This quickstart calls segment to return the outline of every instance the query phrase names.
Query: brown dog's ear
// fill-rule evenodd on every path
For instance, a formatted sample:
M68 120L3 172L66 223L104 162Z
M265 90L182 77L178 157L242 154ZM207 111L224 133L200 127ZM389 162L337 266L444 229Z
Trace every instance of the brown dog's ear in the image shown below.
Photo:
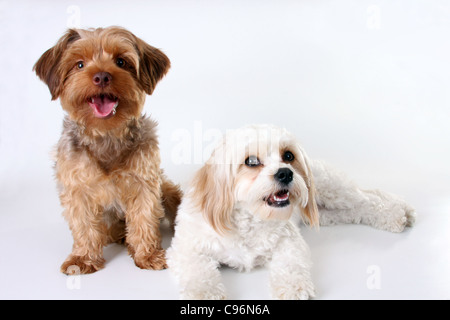
M164 76L168 71L170 67L170 61L168 57L160 50L156 48L149 45L143 41L138 38L137 41L137 47L140 57L139 78L144 89L147 94L151 95L157 84Z
M46 83L50 91L52 96L52 100L56 100L59 96L61 91L62 83L61 75L58 72L59 64L63 54L69 45L71 43L81 38L77 31L73 29L69 29L66 34L61 37L55 46L47 50L40 58L36 63L33 68L37 75L42 81Z

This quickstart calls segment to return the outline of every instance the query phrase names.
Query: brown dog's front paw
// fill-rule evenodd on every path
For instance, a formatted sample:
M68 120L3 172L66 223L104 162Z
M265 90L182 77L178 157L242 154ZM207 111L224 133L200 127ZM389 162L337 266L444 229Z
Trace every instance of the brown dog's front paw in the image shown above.
M165 250L161 249L155 249L154 251L146 255L140 256L134 256L135 265L142 269L160 270L165 269L168 267L166 263L165 252Z
M61 272L66 273L64 274L71 275L88 274L96 272L104 267L104 260L101 258L94 261L85 257L79 256L74 256L70 255L67 259L61 266Z

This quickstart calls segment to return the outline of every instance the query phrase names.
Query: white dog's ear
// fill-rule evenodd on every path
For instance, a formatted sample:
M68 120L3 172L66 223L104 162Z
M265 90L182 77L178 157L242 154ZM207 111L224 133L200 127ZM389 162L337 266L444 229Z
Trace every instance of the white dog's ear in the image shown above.
M224 164L215 164L207 163L197 173L193 181L195 189L193 195L194 202L201 210L205 219L209 222L216 232L223 234L230 230L230 222L231 216L234 206L234 192L233 187L234 183L230 165Z
M304 221L308 223L311 226L319 227L319 213L315 197L315 191L316 193L312 171L309 164L309 161L305 153L302 151L302 155L301 159L297 159L300 164L298 168L302 177L305 182L308 189L308 200L306 204L300 204L300 208Z
M310 226L318 227L319 225L319 213L317 205L315 198L315 189L314 182L310 171L309 173L308 194L308 201L305 207L300 209L304 218L309 222Z

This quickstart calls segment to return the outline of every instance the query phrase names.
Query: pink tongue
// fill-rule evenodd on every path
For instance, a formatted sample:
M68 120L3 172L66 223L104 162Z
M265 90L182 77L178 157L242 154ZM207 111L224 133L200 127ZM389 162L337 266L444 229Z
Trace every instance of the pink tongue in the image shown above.
M89 104L93 110L96 117L102 118L110 115L112 112L116 104L116 101L109 98L110 97L104 96L93 97L92 99L89 103Z

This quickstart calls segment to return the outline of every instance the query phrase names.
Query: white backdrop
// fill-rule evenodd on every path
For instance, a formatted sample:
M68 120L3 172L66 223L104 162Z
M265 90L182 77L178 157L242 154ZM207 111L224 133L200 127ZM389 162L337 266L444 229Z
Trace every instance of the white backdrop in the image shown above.
M450 90L450 5L448 1L391 0L203 1L50 1L0 0L0 298L54 298L58 299L103 298L178 299L177 287L167 270L158 272L137 269L123 247L111 246L105 249L106 269L74 280L59 273L59 266L70 252L72 240L69 229L62 217L53 176L50 154L61 133L63 113L58 102L51 102L48 89L32 72L33 65L42 53L54 44L68 27L123 26L154 46L162 49L172 61L172 68L146 102L145 112L158 121L163 167L170 178L184 187L208 155L212 141L225 131L252 123L273 123L287 128L298 136L310 157L323 159L344 171L365 188L378 188L401 195L418 210L417 226L401 234L392 234L361 226L341 226L303 231L312 251L318 299L351 298L375 299L450 298L450 255L449 250L450 168ZM262 299L269 298L266 269L259 269L246 275L226 268L223 272L230 299ZM369 281L374 269L380 277L380 286L372 288ZM170 234L166 232L165 246L170 245Z

